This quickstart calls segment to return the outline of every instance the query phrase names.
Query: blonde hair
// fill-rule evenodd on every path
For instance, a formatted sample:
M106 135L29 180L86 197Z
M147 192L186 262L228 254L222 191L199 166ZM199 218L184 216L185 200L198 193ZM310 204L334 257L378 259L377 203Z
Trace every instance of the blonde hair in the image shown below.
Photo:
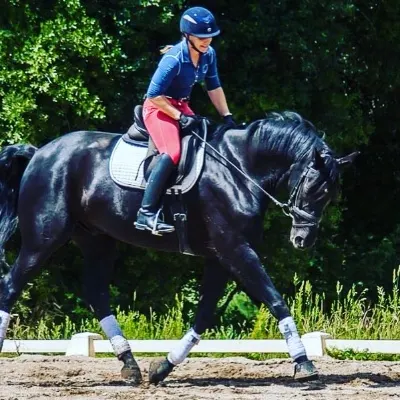
M174 45L167 45L163 47L160 51L161 54L164 54L168 52L173 46Z
M172 45L168 45L164 46L164 47L160 49L160 53L163 54L167 53L172 47L175 47ZM184 33L181 37L181 39L187 38L186 37L186 36Z

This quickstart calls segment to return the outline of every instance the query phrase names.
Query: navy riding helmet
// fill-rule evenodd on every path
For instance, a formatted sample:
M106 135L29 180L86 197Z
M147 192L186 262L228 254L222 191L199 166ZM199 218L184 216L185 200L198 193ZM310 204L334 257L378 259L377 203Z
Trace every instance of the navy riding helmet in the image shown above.
M185 11L182 16L180 22L180 31L184 34L186 34L201 38L205 38L217 36L220 32L215 19L214 15L208 10L202 7L192 7Z

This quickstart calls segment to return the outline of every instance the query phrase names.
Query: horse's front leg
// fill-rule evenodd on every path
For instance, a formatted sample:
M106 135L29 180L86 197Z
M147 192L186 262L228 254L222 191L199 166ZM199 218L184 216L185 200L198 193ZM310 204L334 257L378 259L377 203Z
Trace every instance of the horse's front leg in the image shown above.
M294 375L295 379L304 381L318 379L318 375L312 361L308 360L305 348L301 340L295 323L291 315L288 307L282 296L277 290L269 276L263 267L258 256L248 243L236 237L230 241L227 237L221 237L215 241L217 242L219 258L221 263L229 268L233 276L242 284L249 296L257 300L266 305L272 314L278 321L278 325L279 329L286 341L288 347L288 351L295 364Z
M216 306L223 293L230 276L229 272L224 268L220 264L216 259L209 259L205 265L200 293L200 297L194 324L183 337L172 351L168 354L166 358L155 360L151 363L149 370L149 382L157 384L165 379L172 371L174 367L184 361L193 347L199 343L202 334L213 325Z

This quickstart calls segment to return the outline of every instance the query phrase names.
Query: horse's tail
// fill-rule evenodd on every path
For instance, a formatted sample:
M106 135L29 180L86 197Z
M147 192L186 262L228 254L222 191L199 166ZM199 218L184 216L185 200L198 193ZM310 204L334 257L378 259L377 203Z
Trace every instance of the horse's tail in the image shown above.
M7 242L16 229L18 220L17 213L18 198L21 179L26 168L38 148L31 145L17 144L19 145L11 145L4 148L0 151L0 274L2 275L8 271L9 267L5 259L4 247Z

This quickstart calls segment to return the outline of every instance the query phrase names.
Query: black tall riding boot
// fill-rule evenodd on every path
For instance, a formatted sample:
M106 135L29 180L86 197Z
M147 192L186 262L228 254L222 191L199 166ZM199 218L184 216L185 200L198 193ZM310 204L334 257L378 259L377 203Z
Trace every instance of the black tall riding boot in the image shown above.
M174 226L165 223L159 218L161 207L160 208L161 199L164 194L166 189L167 181L175 167L172 160L168 154L162 154L153 169L148 180L141 206L138 212L137 220L134 224L137 229L142 230L149 230L154 234L159 235L165 233L173 232L175 230Z

